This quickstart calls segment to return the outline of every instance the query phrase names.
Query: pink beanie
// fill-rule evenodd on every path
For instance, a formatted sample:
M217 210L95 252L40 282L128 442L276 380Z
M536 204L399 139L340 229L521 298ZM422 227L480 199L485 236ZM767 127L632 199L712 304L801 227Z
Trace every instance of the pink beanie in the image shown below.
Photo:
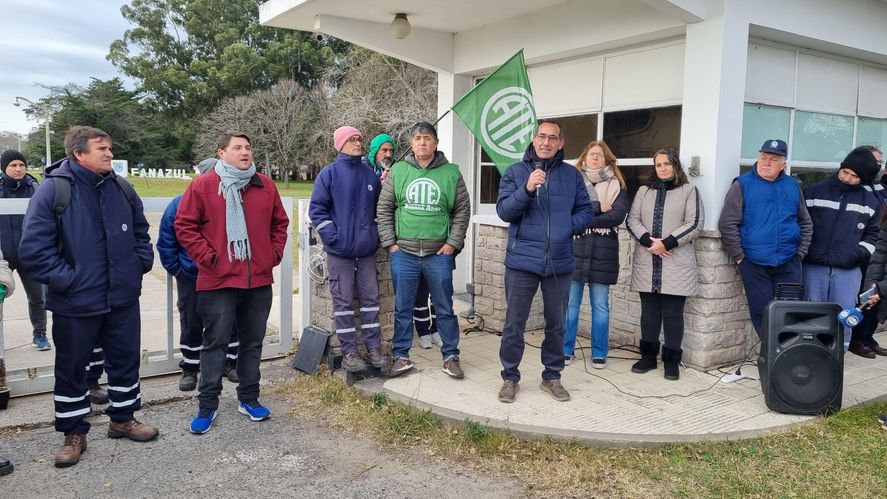
M336 129L333 134L335 150L341 151L345 144L347 140L352 137L357 136L362 137L361 132L355 128L351 126L343 126Z

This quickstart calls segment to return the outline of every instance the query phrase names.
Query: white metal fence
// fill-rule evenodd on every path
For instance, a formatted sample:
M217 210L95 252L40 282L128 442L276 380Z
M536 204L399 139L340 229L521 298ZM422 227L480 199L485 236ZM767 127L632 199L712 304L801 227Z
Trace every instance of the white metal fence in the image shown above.
M281 264L275 272L276 287L275 300L279 305L279 331L270 331L266 336L263 351L263 359L285 355L291 350L293 325L293 282L292 237L288 237ZM165 349L143 349L140 370L141 377L170 373L179 370L178 364L181 357L178 347L177 326L174 317L177 313L174 297L174 283L170 274L166 274L165 292ZM54 367L51 363L37 361L25 367L10 367L7 361L6 384L11 387L13 396L52 391L54 383ZM162 214L172 198L143 198L144 210L149 222L156 218L157 222L152 224L152 243L156 241L156 235L159 224L158 214ZM25 214L29 199L0 199L0 215ZM289 219L288 234L292 235L292 228L295 221L293 217L293 198L283 198L283 203ZM147 324L144 312L142 318L142 343L147 334L158 334L153 328L163 328L158 324ZM6 335L0 322L0 359L6 359ZM162 269L155 250L154 269ZM15 294L24 296L24 289L17 289ZM30 335L30 322L27 329ZM45 358L55 359L53 355ZM143 289L143 303L145 298Z

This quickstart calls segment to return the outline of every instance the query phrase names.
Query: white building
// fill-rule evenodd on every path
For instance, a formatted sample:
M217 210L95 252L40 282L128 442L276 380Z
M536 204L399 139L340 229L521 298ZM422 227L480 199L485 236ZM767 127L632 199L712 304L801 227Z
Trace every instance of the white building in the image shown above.
M858 144L887 145L887 0L468 0L428 1L269 0L259 8L262 24L330 35L435 71L439 79L438 111L443 114L481 78L523 47L538 116L558 118L565 125L567 158L575 158L589 140L604 139L613 147L634 191L649 171L651 153L662 146L676 146L704 200L707 232L697 244L703 273L701 297L688 303L688 334L685 344L690 363L707 367L743 356L749 326L741 315L745 300L735 274L719 247L716 226L724 196L734 177L752 164L765 138L783 138L789 142L789 171L805 182L820 177L823 170L834 171L845 154ZM471 133L452 113L439 124L440 148L460 166L472 196L475 227L457 266L457 289L486 272L481 264L484 238L493 234L483 227L501 225L494 213L499 176L492 164L485 163ZM389 26L396 13L406 13L412 30L405 39L394 39ZM639 307L626 290L615 286L614 310L622 299L631 313ZM613 329L631 334L637 324L615 321ZM479 292L479 311L485 306Z

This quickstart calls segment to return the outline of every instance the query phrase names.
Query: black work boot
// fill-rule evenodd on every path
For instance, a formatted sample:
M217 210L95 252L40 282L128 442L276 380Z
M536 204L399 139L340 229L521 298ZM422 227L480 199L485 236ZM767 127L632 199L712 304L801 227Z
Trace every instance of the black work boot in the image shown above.
M679 380L679 366L682 356L682 349L674 350L663 346L662 351L662 359L664 367L664 378L668 380Z
M645 373L657 367L657 356L659 353L660 342L656 341L652 342L641 340L640 343L640 351L641 359L632 366L631 371L634 373Z

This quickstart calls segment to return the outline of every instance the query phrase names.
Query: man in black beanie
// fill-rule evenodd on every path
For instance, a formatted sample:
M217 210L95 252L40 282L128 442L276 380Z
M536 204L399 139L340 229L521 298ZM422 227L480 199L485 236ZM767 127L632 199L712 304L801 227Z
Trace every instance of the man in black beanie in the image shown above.
M11 269L18 272L28 301L29 309L29 316L33 331L33 345L37 350L46 351L52 348L47 338L47 318L43 285L33 279L29 272L22 272L22 263L19 257L19 245L21 241L24 215L1 215L0 220L0 248ZM37 180L27 172L26 158L20 151L8 149L0 157L0 198L29 198L33 196L38 184Z
M806 293L810 300L838 303L843 308L855 307L862 277L860 267L868 262L875 249L875 245L878 239L880 203L876 196L864 187L872 182L880 167L871 152L862 148L856 148L848 154L842 162L838 171L827 179L806 188L804 192L807 207L813 223L813 234L810 246L804 261L803 276ZM844 350L849 349L851 328L844 326Z

